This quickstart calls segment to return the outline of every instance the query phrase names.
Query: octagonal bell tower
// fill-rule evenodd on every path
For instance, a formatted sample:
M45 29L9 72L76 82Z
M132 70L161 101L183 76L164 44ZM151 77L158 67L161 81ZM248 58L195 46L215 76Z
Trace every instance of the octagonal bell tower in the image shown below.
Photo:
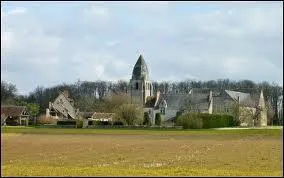
M144 105L146 102L146 98L153 95L153 88L152 83L149 77L149 74L147 66L144 59L142 55L140 55L133 69L132 76L131 80L130 78L130 83L131 99L132 103L134 103Z

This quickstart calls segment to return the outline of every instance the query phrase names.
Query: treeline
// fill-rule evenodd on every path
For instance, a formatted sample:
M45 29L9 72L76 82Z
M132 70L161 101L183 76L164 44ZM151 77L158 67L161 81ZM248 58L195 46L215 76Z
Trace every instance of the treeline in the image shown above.
M62 84L55 86L46 88L39 86L27 96L17 95L17 90L16 85L2 81L1 82L1 104L25 105L27 103L34 103L39 105L40 113L44 113L46 108L48 107L48 103L54 101L60 91L68 90L71 98L75 100L75 107L79 108L82 111L89 111L108 112L109 107L107 107L104 99L109 92L120 93L128 93L130 89L129 85L129 81L125 81L119 80L118 82L100 81L96 81L92 82L88 81L81 81L79 80L73 84ZM171 92L178 93L188 93L193 88L206 89L210 89L215 91L219 91L223 89L252 93L258 93L263 89L266 101L268 101L273 108L275 114L277 111L277 107L278 97L283 94L283 88L275 83L262 82L258 83L248 80L234 81L227 79L221 79L217 80L203 81L190 80L175 82L163 81L165 82L152 82L154 92L159 90L163 93L167 93ZM276 113L275 117L277 117Z

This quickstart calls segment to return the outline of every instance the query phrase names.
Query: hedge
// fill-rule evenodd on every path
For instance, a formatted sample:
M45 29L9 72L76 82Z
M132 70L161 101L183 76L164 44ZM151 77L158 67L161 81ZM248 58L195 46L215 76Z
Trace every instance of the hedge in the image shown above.
M76 120L68 120L64 121L57 121L57 125L76 125L77 124Z
M111 123L107 121L88 121L88 125L111 125Z
M237 126L237 122L235 121L234 117L230 115L221 114L217 114L199 113L188 113L190 114L181 115L177 120L177 124L175 125L183 126L185 130L190 128L192 129L205 128L213 128L228 127Z

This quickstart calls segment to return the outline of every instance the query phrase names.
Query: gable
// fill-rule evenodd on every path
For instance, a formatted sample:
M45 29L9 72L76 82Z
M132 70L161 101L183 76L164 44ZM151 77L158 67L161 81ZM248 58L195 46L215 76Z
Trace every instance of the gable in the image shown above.
M1 115L4 114L5 116L9 116L16 117L23 115L29 115L27 111L25 106L4 106L2 107L1 108Z

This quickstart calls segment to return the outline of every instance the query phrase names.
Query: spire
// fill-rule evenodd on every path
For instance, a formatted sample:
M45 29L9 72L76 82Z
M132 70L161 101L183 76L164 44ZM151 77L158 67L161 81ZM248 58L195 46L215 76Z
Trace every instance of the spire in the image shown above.
M140 55L134 67L132 75L132 79L140 80L142 79L149 80L149 75L147 66L145 61L142 55L140 53Z
M265 107L265 102L263 94L263 91L261 90L260 98L259 100L260 116L260 126L267 126L267 109Z
M265 108L265 103L263 93L263 91L261 90L259 102L259 107L264 108Z

